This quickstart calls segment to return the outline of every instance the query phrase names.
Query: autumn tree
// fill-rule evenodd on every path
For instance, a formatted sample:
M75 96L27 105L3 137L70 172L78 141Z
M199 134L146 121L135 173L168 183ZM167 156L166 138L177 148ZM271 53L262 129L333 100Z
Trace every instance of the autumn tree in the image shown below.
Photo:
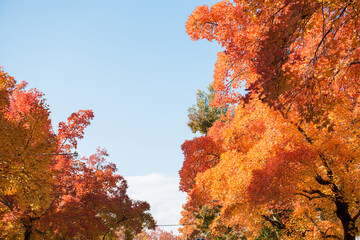
M224 49L218 56L214 76L215 97L213 101L214 106L236 105L233 118L218 130L222 144L219 163L197 175L192 189L209 192L211 200L222 204L222 209L212 225L212 229L225 224L236 227L250 237L255 237L264 222L281 225L282 231L281 237L285 239L312 239L327 238L353 240L359 232L359 172L358 168L359 154L358 150L359 72L359 34L358 29L360 4L356 1L294 1L290 0L272 1L222 1L211 6L198 6L187 21L186 29L192 40L205 39L218 42ZM240 89L244 85L249 93L242 95ZM280 218L279 209L286 213ZM216 123L210 130L217 128Z
M64 168L71 171L71 174L65 173L58 174L54 194L56 198L54 205L49 209L49 213L38 221L38 228L41 236L47 239L56 238L84 238L89 239L99 237L103 239L113 239L120 228L126 229L131 235L135 235L143 230L144 227L149 228L153 228L155 223L148 211L150 207L148 203L130 199L126 192L127 188L127 184L124 178L116 174L116 165L106 162L107 151L98 149L97 153L92 155L88 158L83 158L80 160L73 160L70 166ZM60 170L64 169L61 165Z
M78 159L72 153L76 148L79 139L83 138L85 129L93 118L93 112L89 110L81 110L71 115L67 121L59 124L58 134L54 133L49 116L49 110L42 93L34 89L26 90L26 83L16 84L15 80L0 70L0 159L0 216L2 220L0 224L0 239L70 239L74 238L95 239L113 239L120 227L134 236L145 228L155 228L155 223L149 212L150 207L148 203L131 199L127 194L127 184L124 178L117 174L115 164L106 161L107 154L105 150L98 149L96 153L87 158Z

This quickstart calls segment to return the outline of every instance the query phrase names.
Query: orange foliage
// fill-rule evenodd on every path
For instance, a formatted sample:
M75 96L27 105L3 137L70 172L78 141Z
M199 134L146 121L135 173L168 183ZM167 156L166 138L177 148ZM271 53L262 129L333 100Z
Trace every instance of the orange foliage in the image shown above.
M216 94L213 104L220 107L229 104L233 106L232 115L225 123L215 123L208 133L217 132L216 149L220 157L215 165L209 166L204 165L204 169L195 173L195 180L186 177L190 175L180 175L183 182L192 180L187 204L195 206L203 204L204 198L198 198L193 192L206 193L206 204L215 203L221 206L219 214L210 226L213 236L221 234L218 230L225 225L238 229L250 239L256 238L264 224L277 229L282 239L315 239L326 238L354 240L359 231L360 202L359 137L359 95L360 41L359 37L360 5L359 1L295 1L287 0L265 1L224 0L211 6L198 6L189 18L185 28L192 40L204 39L217 41L224 49L218 56L214 76L214 87ZM198 209L186 208L183 219L191 219L191 213ZM240 90L244 84L248 93L243 97ZM210 153L212 144L200 147ZM206 162L203 156L197 162ZM184 167L188 158L185 153Z
M219 154L219 150L214 142L211 137L207 136L202 136L186 142L182 145L182 149L185 157L185 160L182 168L179 172L181 180L180 183L180 190L187 192L191 190L194 180L197 174L203 172L208 169L215 166L219 160L220 156Z

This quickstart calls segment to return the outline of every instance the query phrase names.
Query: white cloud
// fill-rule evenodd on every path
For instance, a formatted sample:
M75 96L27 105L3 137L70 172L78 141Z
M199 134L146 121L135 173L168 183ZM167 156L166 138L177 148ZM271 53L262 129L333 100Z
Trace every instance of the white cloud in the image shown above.
M184 204L186 200L186 194L179 191L179 179L170 177L164 174L156 173L152 173L144 176L133 176L125 177L129 185L128 194L132 199L147 201L151 207L150 211L158 225L167 225L178 224L181 217L182 204ZM180 227L167 227L160 227L167 231L172 231L178 235L177 229Z

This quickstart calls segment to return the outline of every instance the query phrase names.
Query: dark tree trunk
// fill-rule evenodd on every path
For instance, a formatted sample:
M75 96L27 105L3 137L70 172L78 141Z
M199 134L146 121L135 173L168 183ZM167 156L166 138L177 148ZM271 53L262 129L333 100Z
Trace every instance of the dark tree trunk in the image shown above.
M25 226L24 240L29 240L31 239L32 231L32 227L30 226Z
M355 225L355 219L352 218L349 212L349 208L348 204L344 201L342 197L336 197L335 206L336 204L336 214L337 216L340 220L341 221L344 233L344 240L355 240L356 234L358 233L358 229Z
M344 234L344 240L355 240L356 234L359 232L355 224L358 216L351 217L349 210L349 204L345 201L344 196L342 191L334 182L333 172L332 171L325 156L321 155L320 156L327 170L327 176L329 180L325 180L319 175L317 175L316 179L318 183L322 185L326 185L330 187L335 196L334 202L336 207L336 215L340 220L343 228Z

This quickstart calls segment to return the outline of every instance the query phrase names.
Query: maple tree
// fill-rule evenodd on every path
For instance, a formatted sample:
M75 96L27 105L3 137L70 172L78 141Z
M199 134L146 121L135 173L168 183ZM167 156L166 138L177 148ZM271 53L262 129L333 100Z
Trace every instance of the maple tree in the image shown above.
M214 235L219 234L218 229L224 226L236 228L251 239L261 234L260 229L273 227L278 230L277 237L284 239L314 239L325 238L353 240L359 233L359 156L359 85L359 34L358 30L360 3L356 1L293 1L289 0L265 1L222 1L211 6L198 6L189 18L186 26L187 32L193 40L204 39L217 41L224 49L218 56L214 76L215 97L212 103L214 107L231 106L232 115L224 122L213 124L209 131L217 132L218 163L193 175L193 179L181 179L191 183L191 191L187 204L196 206L200 201L221 206L220 212L209 227ZM199 198L193 192L207 194ZM248 90L244 96L241 90L243 86ZM202 147L211 152L212 145Z
M63 239L78 238L93 239L97 238L106 239L113 239L120 229L125 229L132 237L146 228L155 228L155 222L149 212L150 207L147 202L133 200L126 194L127 186L126 180L118 174L115 164L106 161L107 154L105 150L98 149L96 153L87 158L78 159L71 153L76 149L78 140L84 137L84 130L90 123L94 116L92 110L81 110L71 115L66 123L61 121L57 135L53 132L48 108L42 93L34 89L26 90L26 82L16 84L15 80L4 72L0 70L0 156L0 216L2 220L0 224L0 239Z

